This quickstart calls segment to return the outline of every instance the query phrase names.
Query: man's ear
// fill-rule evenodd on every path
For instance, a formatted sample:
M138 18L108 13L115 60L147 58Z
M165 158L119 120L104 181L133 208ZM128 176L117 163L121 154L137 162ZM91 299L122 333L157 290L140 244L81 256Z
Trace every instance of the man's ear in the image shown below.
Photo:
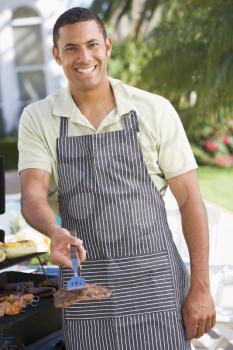
M54 47L52 47L52 53L54 58L59 65L61 65L61 60L59 56L58 48Z
M105 40L106 50L107 56L110 57L112 49L112 39L109 37L108 36Z

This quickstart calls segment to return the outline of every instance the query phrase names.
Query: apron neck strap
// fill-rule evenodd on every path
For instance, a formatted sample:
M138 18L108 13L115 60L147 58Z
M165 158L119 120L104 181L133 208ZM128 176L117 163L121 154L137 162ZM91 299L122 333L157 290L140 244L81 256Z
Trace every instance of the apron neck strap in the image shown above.
M139 130L137 116L136 112L133 110L131 110L127 116L127 117L124 118L124 126L125 130L135 130L138 132ZM68 135L68 118L66 117L61 117L60 124L60 137L67 137Z
M68 136L68 118L66 117L61 117L60 124L60 137L64 137Z
M125 130L132 130L132 129L137 131L138 132L139 130L137 116L136 112L133 110L131 110L124 120L124 126Z

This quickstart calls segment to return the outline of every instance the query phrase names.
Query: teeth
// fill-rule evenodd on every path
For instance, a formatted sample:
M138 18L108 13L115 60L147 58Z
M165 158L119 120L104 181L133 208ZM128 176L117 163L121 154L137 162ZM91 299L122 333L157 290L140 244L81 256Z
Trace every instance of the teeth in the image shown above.
M85 68L80 68L76 69L78 72L83 73L88 73L94 71L95 67L94 65L93 67Z

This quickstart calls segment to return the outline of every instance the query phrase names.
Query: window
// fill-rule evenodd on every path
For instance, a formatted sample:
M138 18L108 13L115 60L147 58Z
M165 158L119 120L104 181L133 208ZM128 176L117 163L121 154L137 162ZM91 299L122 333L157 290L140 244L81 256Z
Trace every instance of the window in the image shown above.
M12 22L15 53L15 63L20 95L20 112L25 105L34 101L45 97L46 93L44 70L44 64L43 49L41 33L41 19L37 12L33 8L27 7L19 7L13 13Z

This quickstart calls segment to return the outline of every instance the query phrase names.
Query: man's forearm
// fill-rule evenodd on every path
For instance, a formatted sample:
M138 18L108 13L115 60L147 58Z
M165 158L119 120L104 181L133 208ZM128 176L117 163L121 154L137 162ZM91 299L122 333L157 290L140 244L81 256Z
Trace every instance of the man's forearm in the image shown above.
M196 171L191 171L168 180L169 185L176 199L179 206L181 215L183 232L188 246L190 258L191 272L191 281L190 288L184 301L182 308L182 316L185 327L187 341L195 337L200 337L214 326L216 316L213 299L210 292L209 273L208 269L209 251L208 223L206 211L201 195L198 184Z
M184 203L180 209L182 221L182 225L183 231L188 248L190 257L191 273L191 287L200 288L209 288L209 273L208 269L209 251L209 246L208 223L206 211L204 204L202 200L194 201L190 199Z
M54 214L47 202L39 196L30 196L30 198L24 197L22 195L21 204L21 208L22 214L28 224L38 231L46 235L51 238L53 231L53 229L57 226Z

